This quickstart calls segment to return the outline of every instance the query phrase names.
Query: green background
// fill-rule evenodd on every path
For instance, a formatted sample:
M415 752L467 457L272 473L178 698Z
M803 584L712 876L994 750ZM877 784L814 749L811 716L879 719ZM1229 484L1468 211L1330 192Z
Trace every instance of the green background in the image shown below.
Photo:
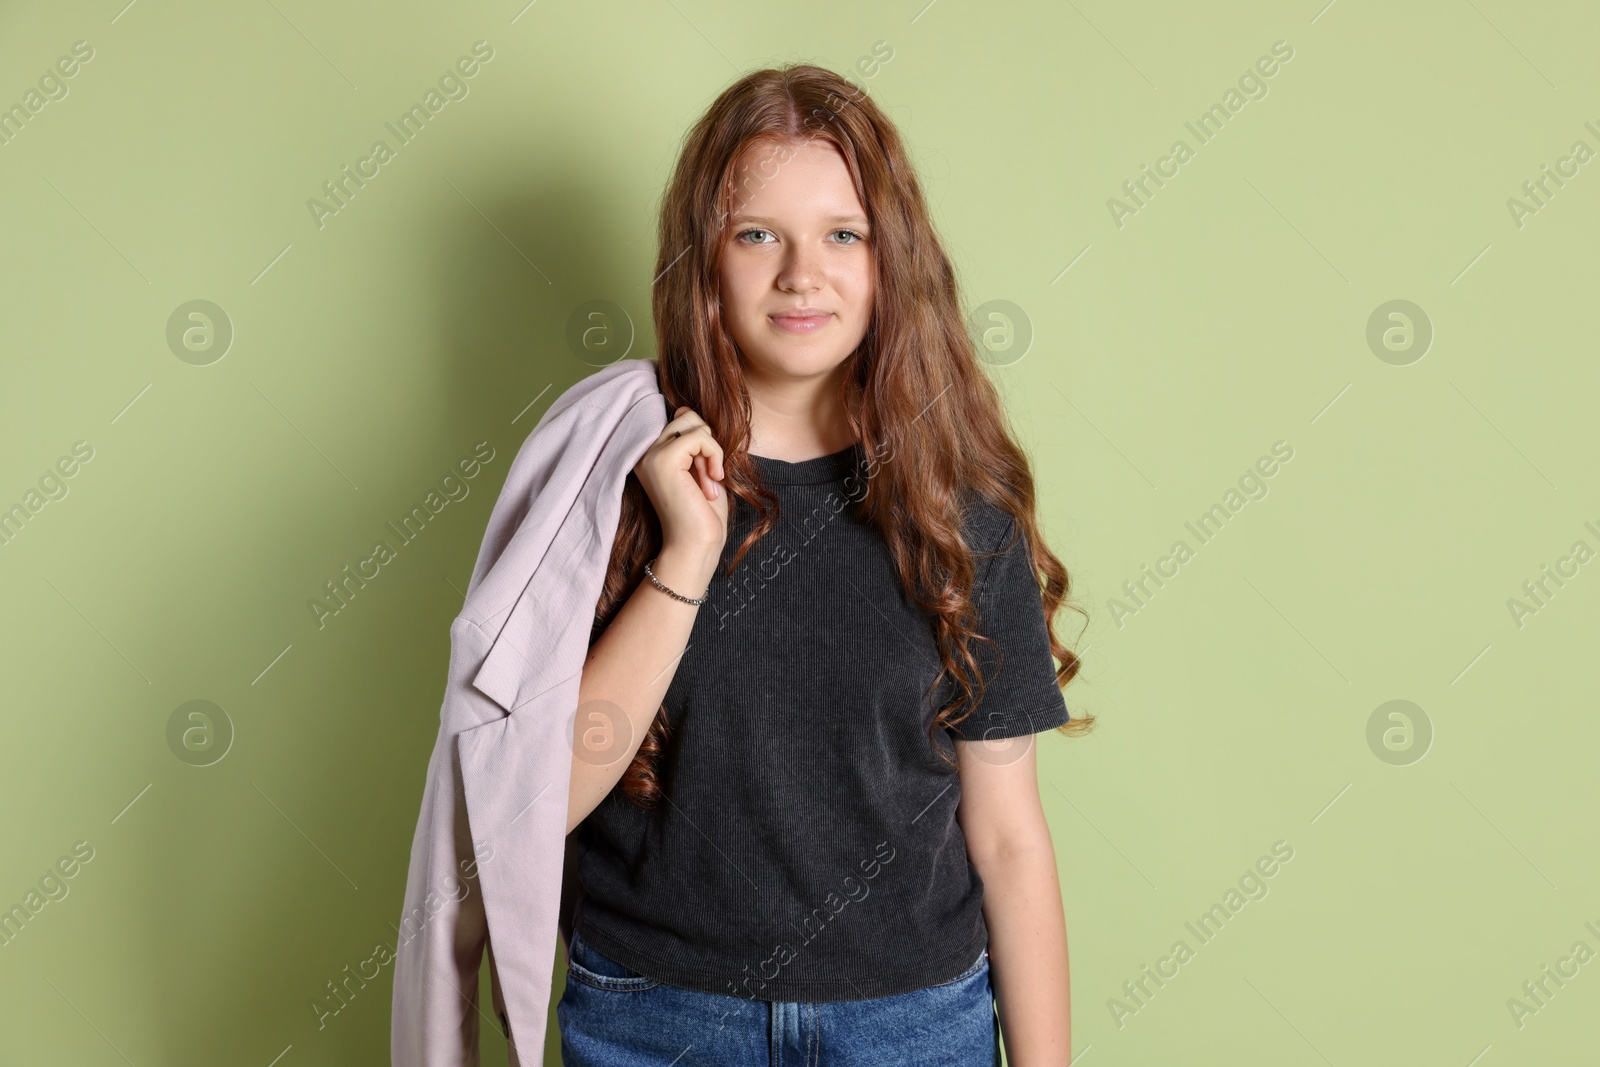
M1507 602L1600 527L1593 435L1595 262L1600 163L1589 162L1520 227L1506 202L1600 126L1593 7L1484 0L1407 4L965 4L510 3L326 5L303 1L32 3L0 8L0 106L17 102L81 39L95 54L1 149L0 508L19 503L80 439L95 454L0 553L2 698L0 908L17 903L80 840L95 856L0 954L0 1059L21 1064L387 1064L392 967L319 1030L310 1000L394 933L456 613L509 458L554 397L605 360L566 344L573 309L605 299L632 317L634 357L654 354L648 310L657 201L686 128L740 72L798 59L853 73L898 123L912 149L969 307L1010 300L1032 346L992 353L989 369L1036 464L1041 520L1089 619L1063 611L1062 633L1086 658L1068 704L1101 720L1089 739L1041 736L1040 774L1059 859L1071 947L1075 1051L1092 1064L1593 1064L1600 963L1590 960L1519 1026L1507 1002L1580 943L1600 953L1593 655L1600 565L1589 561L1519 624ZM320 630L306 604L483 439L497 457L346 609ZM319 229L306 205L479 39L495 54L427 127ZM214 701L236 731L224 759L192 767L168 743L169 720L188 700ZM194 366L167 344L168 318L196 298L220 306L235 334L224 358ZM1185 129L1279 40L1294 53L1209 144ZM1208 544L1186 529L1281 440L1294 454ZM1279 840L1295 854L1209 943L1188 931ZM1371 315L1397 298L1423 309L1432 345L1380 359L1366 339ZM1107 203L1182 137L1195 155L1121 227ZM1194 554L1140 609L1122 590L1182 538ZM1122 991L1182 939L1194 956L1140 1007ZM1369 721L1390 700L1412 701L1410 746L1369 742ZM504 1063L504 1040L485 1020L485 1063ZM867 75L854 65L881 41L894 55Z

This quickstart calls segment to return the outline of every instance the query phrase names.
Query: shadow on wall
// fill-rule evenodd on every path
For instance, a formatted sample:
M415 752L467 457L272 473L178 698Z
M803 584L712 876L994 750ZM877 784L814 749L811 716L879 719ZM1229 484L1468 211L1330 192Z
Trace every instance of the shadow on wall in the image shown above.
M606 238L616 230L617 205L593 195L598 184L565 180L537 195L509 186L474 198L444 236L440 291L449 295L442 305L436 347L444 355L445 373L457 391L450 409L457 427L450 436L464 443L487 438L501 454L488 485L480 481L478 508L455 534L471 544L452 551L450 566L462 591L469 580L489 512L520 444L557 397L569 386L618 358L654 358L655 342L650 310L650 287L655 261L654 214L650 214L633 243ZM521 1054L523 1065L560 1064L560 1039L555 1007L564 991L566 962L558 937L542 1058ZM488 956L480 967L481 1048L484 1065L507 1063L506 1048L490 997ZM393 912L399 913L416 806L397 833ZM399 761L411 764L410 778L403 773L395 788L420 800L421 777L434 734ZM432 625L443 635L462 605L458 596ZM550 141L578 145L589 135L575 128ZM553 153L551 158L582 158L582 152ZM440 658L436 669L441 685L447 660ZM485 168L495 173L515 173L508 168ZM600 304L615 305L624 319Z
M334 483L287 508L278 543L326 542L330 550L378 535L478 441L488 440L496 456L471 483L471 492L398 552L396 574L371 583L321 632L308 609L269 685L231 692L241 745L204 775L171 766L164 750L150 768L155 781L172 784L170 817L144 821L143 839L130 845L138 890L120 903L131 940L224 980L200 984L202 1000L167 998L169 1048L213 1048L226 1058L268 1063L291 1043L299 1063L388 1063L393 979L392 955L374 947L396 947L411 848L448 669L450 625L460 611L487 520L518 448L556 396L607 360L582 361L565 341L571 312L597 298L625 307L637 332L629 356L652 356L648 287L653 261L653 229L632 246L595 237L613 227L617 206L594 195L601 182L567 167L554 180L542 181L517 163L479 159L467 201L447 184L397 210L429 236L417 265L433 301L407 316L423 324L434 365L421 373L438 382L430 409L399 425L371 451L429 455L414 471L389 471L356 504ZM479 993L482 1063L509 1062L492 1005L485 959ZM582 160L585 133L554 128L540 133L542 159ZM562 991L565 962L558 948L543 1062L559 1062L559 1035L552 1007ZM248 897L174 899L173 885L206 886L249 885ZM254 591L259 603L306 598L315 581L303 591L263 586ZM356 350L348 358L371 364L381 382L386 353ZM237 998L244 982L254 991L254 1010L240 1014ZM328 528L328 516L351 515L350 530ZM213 604L215 618L226 618L239 604Z

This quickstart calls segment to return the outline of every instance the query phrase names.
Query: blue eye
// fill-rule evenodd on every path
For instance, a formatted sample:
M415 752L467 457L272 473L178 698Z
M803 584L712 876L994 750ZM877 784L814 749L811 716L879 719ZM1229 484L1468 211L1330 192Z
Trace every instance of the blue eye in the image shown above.
M751 228L739 232L734 239L749 244L758 244L771 243L771 241L745 241L744 239L753 234L764 234L770 237L770 231L759 228ZM843 228L833 231L834 235L843 234L847 235L854 240L838 242L847 245L852 245L866 240L864 235L851 229Z

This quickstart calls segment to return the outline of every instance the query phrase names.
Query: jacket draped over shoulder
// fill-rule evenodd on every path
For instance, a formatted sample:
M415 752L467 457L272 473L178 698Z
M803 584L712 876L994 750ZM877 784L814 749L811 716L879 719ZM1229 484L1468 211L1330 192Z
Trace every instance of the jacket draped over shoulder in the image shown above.
M485 948L490 952L493 1007L510 1042L512 1066L542 1062L557 939L570 943L570 915L563 910L567 806L579 685L596 608L616 533L625 478L663 430L668 418L653 361L624 358L579 381L558 397L522 443L491 513L462 610L450 627L450 657L437 739L429 760L408 872L394 970L390 1049L394 1067L476 1067L481 1010L477 979Z

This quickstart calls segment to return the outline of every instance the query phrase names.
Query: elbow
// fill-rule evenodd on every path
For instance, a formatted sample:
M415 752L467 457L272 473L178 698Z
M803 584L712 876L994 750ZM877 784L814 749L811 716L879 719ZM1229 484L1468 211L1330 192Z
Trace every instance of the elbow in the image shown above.
M984 842L968 842L968 858L981 877L989 882L990 874L1039 863L1055 866L1053 843L1047 828L1039 831L1009 834Z

